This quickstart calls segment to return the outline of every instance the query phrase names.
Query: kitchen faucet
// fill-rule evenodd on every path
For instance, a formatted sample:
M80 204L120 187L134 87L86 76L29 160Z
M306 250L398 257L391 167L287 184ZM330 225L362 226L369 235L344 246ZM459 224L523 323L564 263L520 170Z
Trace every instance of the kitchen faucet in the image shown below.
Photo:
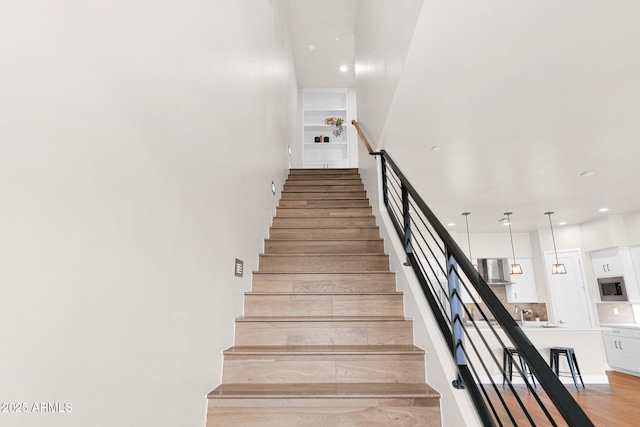
M515 315L520 314L521 326L523 329L526 321L524 317L532 311L526 309L522 309L517 305L515 305L513 310L513 314Z

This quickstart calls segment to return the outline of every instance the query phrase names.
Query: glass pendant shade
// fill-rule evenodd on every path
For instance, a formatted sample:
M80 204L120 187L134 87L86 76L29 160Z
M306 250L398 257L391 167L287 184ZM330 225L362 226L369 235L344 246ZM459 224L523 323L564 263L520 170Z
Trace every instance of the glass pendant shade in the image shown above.
M510 267L510 274L513 275L523 274L523 272L520 264L511 264Z
M507 222L509 227L509 231L512 251L513 259L513 264L510 265L510 274L512 275L516 275L523 274L522 268L521 268L520 264L516 263L515 253L512 234L510 215L513 213L511 212L506 212L503 214L507 216Z
M556 260L556 264L552 264L552 274L566 274L567 272L565 267L564 264L560 264L558 260L557 250L556 247L554 234L552 225L551 216L554 212L545 212L545 215L548 215L549 219L550 227L552 238L555 256Z
M567 272L565 267L564 264L553 264L552 267L552 274L566 274Z

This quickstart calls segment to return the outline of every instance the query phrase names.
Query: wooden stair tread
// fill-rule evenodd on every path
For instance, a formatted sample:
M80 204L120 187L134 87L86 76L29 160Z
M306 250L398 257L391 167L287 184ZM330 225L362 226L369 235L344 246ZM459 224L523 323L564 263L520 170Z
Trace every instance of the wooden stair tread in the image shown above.
M323 229L337 230L344 229L342 230L364 229L362 228L375 229L379 226L371 225L372 226L362 225L342 226L338 227L329 225L325 226L320 225L317 227L311 227L304 225L290 225L276 224L271 226L271 228L278 229L304 230ZM303 219L308 219L311 217L307 217ZM326 218L325 216L320 218Z
M313 399L322 398L439 398L440 394L427 384L399 383L337 383L281 384L246 384L222 384L208 394L208 398L303 398L309 398Z
M363 253L343 254L298 254L265 254L263 253L258 255L261 257L296 257L300 258L305 257L342 257L340 258L349 257L387 257L389 254L372 253L368 253L362 254Z
M252 274L297 274L301 276L313 274L315 275L324 274L328 275L335 274L392 274L396 275L394 272L387 270L370 270L355 271L351 270L351 271L340 272L330 271L312 271L308 272L292 271L253 271Z
M357 197L352 196L339 199L342 202L349 200L356 200L360 202L364 200L366 200L368 204L369 202L369 198L364 196ZM325 199L319 197L315 197L317 198L309 199L314 202L323 201L328 201L332 202L337 199L333 197L328 197ZM296 199L296 201L304 201L304 199ZM332 192L325 192L329 194ZM302 194L305 191L301 191ZM371 204L367 205L371 207Z
M347 211L343 212L333 211L329 211L322 215L318 215L316 212L305 214L302 212L287 212L287 215L282 212L281 218L340 218L368 217L371 216L360 212L351 212ZM290 209L288 208L277 208L278 210L283 209ZM370 210L372 208L366 208Z
M289 173L297 173L301 174L310 173L331 173L342 172L359 173L359 168L291 168Z
M292 186L320 185L327 185L331 186L336 185L362 185L363 183L360 177L352 176L354 177L330 178L322 178L318 177L318 179L304 179L300 178L294 179L286 179L285 184Z
M234 346L224 351L223 354L244 355L280 355L284 354L291 355L333 355L337 354L344 355L365 355L398 354L423 355L425 351L413 345L363 345L325 346L319 345L317 346Z
M313 273L297 272L275 272L253 271L252 274L257 275L290 275L294 277L298 277L307 275L312 275L320 277L334 276L365 275L391 275L395 276L396 273L386 270L379 271L358 271L336 272L317 272Z
M299 218L307 219L314 218L325 218L328 216L324 215L312 215L296 216L290 215L292 216L280 217L277 218L284 218L288 219ZM357 217L364 218L375 218L375 216L371 214L359 214L361 215L357 215ZM349 228L349 225L345 227Z
M357 188L353 188L333 189L329 190L325 189L317 189L295 188L288 188L282 191L282 193L320 193L331 194L348 193L357 192L362 193L366 191L361 189L360 190L359 186L345 186L348 187L359 187Z
M235 319L238 322L268 322L272 323L277 322L294 322L298 323L303 322L405 322L409 320L403 316L242 316Z
M347 293L341 292L303 292L305 293L297 292L245 292L245 295L250 296L299 296L303 297L308 296L394 296L403 295L403 292L351 292Z
M326 242L330 243L337 242L341 243L350 242L379 242L384 240L381 238L354 238L350 237L341 239L336 238L326 239L318 238L314 239L300 238L285 239L279 238L271 238L265 239L265 241L274 242L297 243L295 242L314 243L319 243Z

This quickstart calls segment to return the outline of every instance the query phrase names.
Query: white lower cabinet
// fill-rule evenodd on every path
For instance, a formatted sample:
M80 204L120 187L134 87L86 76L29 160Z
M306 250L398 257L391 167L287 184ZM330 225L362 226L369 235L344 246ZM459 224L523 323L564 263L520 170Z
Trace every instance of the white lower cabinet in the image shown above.
M630 329L618 328L614 328L603 332L604 341L608 364L612 367L636 372L640 372L640 359L638 353L640 350L640 338L634 338L634 331Z

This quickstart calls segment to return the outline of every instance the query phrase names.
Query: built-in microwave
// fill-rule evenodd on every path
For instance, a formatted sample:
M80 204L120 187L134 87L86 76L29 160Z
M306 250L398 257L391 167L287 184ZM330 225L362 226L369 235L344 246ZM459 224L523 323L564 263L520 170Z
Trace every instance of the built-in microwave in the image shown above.
M612 277L608 278L597 278L598 286L602 302L603 301L628 301L624 279L624 277Z

